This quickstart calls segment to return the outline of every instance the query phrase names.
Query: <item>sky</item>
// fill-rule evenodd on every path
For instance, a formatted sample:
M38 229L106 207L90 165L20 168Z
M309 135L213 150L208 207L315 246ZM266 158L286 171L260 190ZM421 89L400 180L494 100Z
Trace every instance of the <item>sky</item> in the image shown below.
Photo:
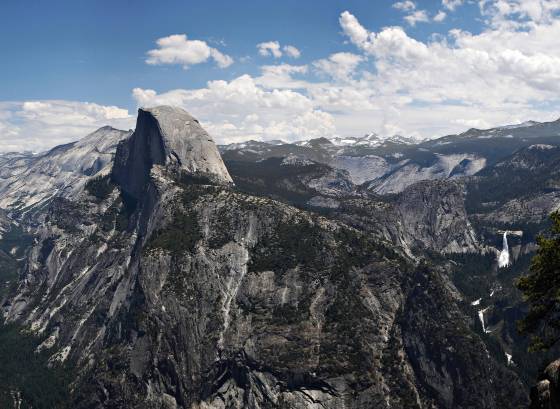
M278 139L293 141L320 137L359 136L372 132L385 136L397 134L419 138L432 138L462 131L472 127L484 128L533 120L545 121L560 118L560 0L283 0L207 1L28 0L24 2L0 1L0 151L42 150L79 139L103 125L132 130L138 108L166 104L181 106L199 119L217 143Z

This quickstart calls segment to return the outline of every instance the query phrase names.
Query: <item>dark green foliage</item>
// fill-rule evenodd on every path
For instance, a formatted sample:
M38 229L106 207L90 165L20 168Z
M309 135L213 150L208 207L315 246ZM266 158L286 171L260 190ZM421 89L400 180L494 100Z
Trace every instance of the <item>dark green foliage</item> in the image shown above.
M265 271L270 270L280 274L300 264L306 269L317 270L324 266L325 260L321 256L324 239L320 228L306 221L290 221L285 223L280 223L270 236L263 237L253 252L249 266L250 271Z
M91 179L87 182L85 186L85 190L90 194L100 200L104 200L108 198L111 193L114 189L115 185L113 184L109 175L104 176L99 176Z
M211 185L212 181L209 175L202 174L202 173L198 174L194 174L185 172L186 171L181 171L176 178L177 182L182 185Z
M272 321L277 325L292 325L305 320L309 318L309 305L302 305L294 306L286 304L282 304L275 307L272 313Z
M28 234L19 226L12 225L9 231L5 232L0 240L0 300L5 295L12 286L16 285L18 275L22 262L17 260L23 258L33 241L33 237ZM13 248L16 250L12 252Z
M11 284L15 283L18 275L19 267L18 262L14 258L0 250L0 300L4 297L10 288Z
M174 216L171 222L163 228L155 232L152 236L148 244L148 248L161 248L176 254L186 251L192 252L196 243L202 238L202 235L195 212L192 210L187 211L177 211Z
M69 385L73 378L73 373L70 367L59 365L53 365L50 369L48 365L48 353L34 353L40 342L38 338L22 334L16 325L2 325L0 329L0 408L14 408L12 391L20 391L22 401L21 409L57 409L70 408L70 398Z
M46 220L60 228L66 232L72 234L78 233L80 231L78 227L83 219L84 206L80 203L68 200L62 197L55 197L48 208L48 212Z
M476 178L472 178L467 184L466 210L470 213L483 213L497 208L510 200L528 196L538 192L545 193L558 190L560 177L558 170L560 163L560 149L527 149L521 150L494 166L488 167L479 172Z
M359 294L360 286L358 282L352 281L347 274L346 279L340 284L333 301L326 311L325 316L324 332L331 335L326 337L320 346L320 353L321 370L333 374L348 372L353 372L355 379L354 388L361 390L371 385L370 371L372 363L367 341L373 334L371 313L365 306Z
M33 237L23 230L20 226L12 225L9 231L3 233L2 238L0 241L0 250L6 253L10 253L13 248L17 248L17 249L14 255L15 257L20 258L24 255L27 249L32 245L33 241Z
M514 370L528 387L532 386L543 366L548 363L559 354L560 348L555 347L548 351L528 352L529 339L518 332L516 323L526 315L527 307L522 301L520 292L516 289L514 284L519 276L528 271L532 254L521 254L510 267L496 269L496 256L492 254L455 254L447 257L453 261L452 278L454 284L465 296L464 311L473 317L474 330L483 339L490 354L499 362L507 366L505 351L511 353L515 365L509 367ZM487 307L492 307L486 314L487 324L495 329L489 334L483 333L481 324L477 316L477 311ZM481 305L471 306L469 302L481 298ZM434 264L443 263L443 258L433 256ZM502 287L499 291L495 291L493 297L488 296L498 286Z
M235 222L230 213L230 209L227 205L218 210L216 215L209 230L208 246L213 249L217 249L234 240L236 228L235 227Z
M494 360L490 359L486 352L500 362L505 362L505 355L496 339L491 339L488 334L480 334L486 345L483 347L479 337L475 336L463 318L463 314L458 310L452 295L448 290L443 274L429 264L418 266L404 309L400 326L403 332L404 346L418 380L417 385L423 385L438 401L435 407L456 407L440 401L441 395L437 391L443 380L451 378L454 384L454 403L461 402L461 407L478 407L476 394L492 392L496 408L520 408L525 400L525 393L521 388L517 388L516 377L502 366L494 364ZM488 384L479 381L493 377L494 385L487 389ZM426 363L426 359L433 362L432 366ZM474 384L478 384L478 388L472 389Z
M313 164L305 166L281 166L282 158L271 158L257 162L235 161L227 161L226 165L235 183L236 188L242 192L258 196L270 197L300 207L305 206L308 200L317 194L316 190L311 189L303 184L300 179L307 176L314 175L318 177L328 170L328 166L320 164Z
M548 237L540 236L537 241L539 248L531 264L530 274L519 279L517 286L523 293L525 299L529 305L529 310L527 316L519 322L519 328L522 333L535 334L531 344L531 349L537 350L542 349L548 349L560 339L560 213L556 212L551 215L553 225Z
M396 260L400 257L390 248L369 237L365 233L347 228L342 228L336 232L335 237L337 244L336 254L337 258L333 271L335 280L343 279L344 274L350 267L358 268L363 267L373 260L378 260L384 258Z
M458 264L453 273L453 281L457 288L470 299L477 299L489 293L491 281L490 278L493 272L493 265L495 262L495 255L491 254L465 253L449 255L449 258Z

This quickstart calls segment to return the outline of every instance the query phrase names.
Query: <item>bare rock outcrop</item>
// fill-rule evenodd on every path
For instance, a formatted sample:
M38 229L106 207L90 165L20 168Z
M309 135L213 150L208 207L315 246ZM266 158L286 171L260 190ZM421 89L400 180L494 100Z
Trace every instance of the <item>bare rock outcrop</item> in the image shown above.
M232 180L225 166L214 142L207 132L202 128L199 122L183 109L169 106L157 106L159 107L139 109L136 130L129 138L121 143L117 149L113 171L113 179L118 184L128 193L135 197L139 196L144 188L153 165L162 165L177 171L182 171L193 176L208 178L214 183L225 184L231 184Z
M531 404L530 409L555 409L560 408L560 359L559 359L549 364L543 372L539 381L531 390Z

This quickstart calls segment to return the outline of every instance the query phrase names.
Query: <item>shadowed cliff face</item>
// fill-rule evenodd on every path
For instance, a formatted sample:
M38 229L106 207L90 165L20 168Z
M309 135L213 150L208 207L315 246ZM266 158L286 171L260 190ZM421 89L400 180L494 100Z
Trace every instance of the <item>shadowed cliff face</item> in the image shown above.
M267 198L235 190L211 139L186 112L163 107L141 111L135 133L118 147L112 179L102 179L73 199L58 198L44 211L18 287L3 304L6 320L25 324L46 338L40 348L50 353L53 360L75 363L78 369L73 398L77 408L281 408L494 408L523 406L528 400L516 376L493 359L459 307L461 298L448 279L444 268L417 263L383 235L373 235L336 218L328 218ZM422 208L421 193L411 195Z
M199 122L182 109L168 106L162 106L148 109L139 109L136 130L132 136L118 145L113 172L113 179L125 191L137 199L149 180L151 168L155 165L161 165L176 171L182 171L192 175L210 178L213 183L232 183L231 178L212 139L200 125Z

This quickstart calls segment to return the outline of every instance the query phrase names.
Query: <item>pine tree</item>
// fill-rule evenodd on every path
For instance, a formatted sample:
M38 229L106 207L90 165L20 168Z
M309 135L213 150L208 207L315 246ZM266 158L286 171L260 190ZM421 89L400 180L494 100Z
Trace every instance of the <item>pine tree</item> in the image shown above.
M560 339L560 212L555 212L551 215L552 225L549 233L545 236L538 236L537 241L539 248L531 263L530 274L519 279L516 286L522 291L525 300L529 306L529 310L525 318L518 322L519 331L523 334L533 334L529 350L547 350Z

